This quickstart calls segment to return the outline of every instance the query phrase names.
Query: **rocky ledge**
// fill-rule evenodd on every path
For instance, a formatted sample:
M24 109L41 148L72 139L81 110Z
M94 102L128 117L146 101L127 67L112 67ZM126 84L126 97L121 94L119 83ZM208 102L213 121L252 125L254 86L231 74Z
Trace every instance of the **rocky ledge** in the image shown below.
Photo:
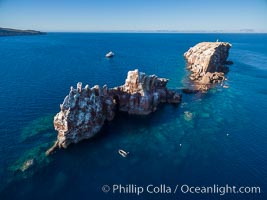
M225 79L225 74L230 70L226 65L232 64L232 62L227 60L230 49L232 45L226 42L202 42L192 47L188 51L183 54L187 62L187 67L191 72L189 79L195 83L196 89L201 90L205 90L209 89L211 85L215 83L219 83Z
M105 85L101 88L98 84L91 88L87 85L83 88L81 82L78 83L75 90L72 86L69 93L65 98L63 102L60 106L60 111L54 118L54 125L55 129L58 133L57 140L53 146L47 152L47 156L57 148L67 148L70 143L77 143L82 140L90 138L99 132L106 121L111 121L118 111L127 112L130 114L139 115L147 115L155 111L160 103L173 103L178 104L181 100L181 95L174 90L170 90L166 87L168 80L164 78L159 78L155 75L147 75L137 70L129 71L124 85L113 88L109 88Z

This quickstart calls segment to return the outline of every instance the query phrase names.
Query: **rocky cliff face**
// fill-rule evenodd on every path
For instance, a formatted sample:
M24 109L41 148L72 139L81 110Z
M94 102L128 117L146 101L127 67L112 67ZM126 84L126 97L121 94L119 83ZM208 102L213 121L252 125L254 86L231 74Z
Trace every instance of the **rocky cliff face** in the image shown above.
M106 120L112 120L114 116L112 99L107 96L103 95L103 91L105 91L105 87L100 89L99 85L91 88L87 85L82 89L82 83L77 83L77 90L71 87L69 95L65 97L64 102L60 106L61 111L54 117L54 128L58 131L57 146L66 148L70 143L76 143L84 139L90 138L96 134L101 128Z
M227 61L228 56L231 45L230 43L222 42L202 42L189 49L184 55L187 62L188 69L191 71L190 80L194 81L200 89L207 89L210 84L221 82L225 79L224 76L228 71L228 67L226 65L232 63L229 61Z
M159 103L166 103L164 102L173 103L180 103L180 95L175 92L176 91L168 90L166 86L168 81L168 80L164 78L159 78L155 75L147 75L137 70L129 71L124 85L114 89L113 90L115 94L119 92L120 110L128 112L129 114L146 115L156 110Z
M106 85L101 88L97 85L91 88L87 84L83 89L82 83L78 83L75 90L72 86L69 93L65 98L63 102L60 106L60 111L54 118L54 126L58 133L57 141L53 147L46 152L49 154L56 148L66 148L69 144L78 142L84 139L90 138L99 132L106 120L111 121L114 117L117 111L122 111L130 113L128 114L146 115L156 110L159 103L179 103L182 97L176 92L172 90L168 90L166 87L168 80L163 78L159 78L155 75L151 75L149 76L136 70L128 72L128 75L124 85L109 89Z

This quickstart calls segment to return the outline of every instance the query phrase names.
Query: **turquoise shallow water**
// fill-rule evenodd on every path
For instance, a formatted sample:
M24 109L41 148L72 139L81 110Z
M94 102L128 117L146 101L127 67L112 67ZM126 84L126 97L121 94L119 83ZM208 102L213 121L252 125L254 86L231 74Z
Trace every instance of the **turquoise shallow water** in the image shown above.
M267 91L266 87L267 81L267 34L130 34L86 33L49 33L49 35L29 37L0 37L0 75L1 79L0 112L0 199L136 199L220 199L266 199L267 184L267 138L266 131ZM215 41L218 39L232 43L229 60L234 61L227 76L229 88L215 88L204 94L183 95L183 101L179 106L163 105L152 115L145 117L129 116L123 113L106 125L97 137L71 146L66 150L61 150L47 159L43 154L56 138L56 133L53 128L53 117L59 110L59 105L69 91L69 87L81 81L92 86L96 84L114 86L123 84L128 71L136 68L148 74L156 74L170 79L168 84L169 88L181 88L187 81L183 54L190 47L201 41ZM104 194L100 188L105 184L119 184L153 185L165 184L173 186L185 184L199 186L218 184L220 185L261 186L261 195L230 195L226 196L195 194L158 195L144 194L137 196L133 194ZM26 160L35 158L35 166L23 173L18 170ZM117 152L119 148L129 151L130 155L126 159L119 156ZM117 55L112 59L105 59L104 54L112 49ZM192 118L188 118L183 112L192 112Z

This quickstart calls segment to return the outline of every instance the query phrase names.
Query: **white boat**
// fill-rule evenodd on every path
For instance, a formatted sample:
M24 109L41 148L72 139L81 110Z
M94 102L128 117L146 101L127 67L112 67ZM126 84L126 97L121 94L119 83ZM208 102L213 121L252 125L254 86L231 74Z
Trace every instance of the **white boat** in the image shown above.
M121 156L126 157L128 156L129 152L125 152L124 150L120 149L119 148L118 152Z
M111 51L107 53L106 56L108 58L110 58L114 56L115 54Z

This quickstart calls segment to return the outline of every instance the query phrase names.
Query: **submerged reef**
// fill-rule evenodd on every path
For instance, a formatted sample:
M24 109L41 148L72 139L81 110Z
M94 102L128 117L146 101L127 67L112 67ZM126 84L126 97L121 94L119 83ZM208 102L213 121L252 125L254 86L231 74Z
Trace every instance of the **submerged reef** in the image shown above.
M184 56L187 62L187 67L191 73L189 79L195 83L195 89L202 90L206 90L210 88L214 83L219 83L225 80L225 74L230 70L226 65L232 64L232 62L227 60L229 54L229 50L232 45L226 42L202 42L192 47L186 52L185 51Z
M102 88L98 84L91 88L87 84L83 89L81 81L77 84L76 90L72 86L69 93L65 98L63 102L60 106L60 111L54 118L54 126L56 131L58 131L57 141L55 143L46 153L48 155L53 152L56 148L67 148L70 143L77 143L82 140L90 138L99 132L106 121L111 121L118 111L126 112L133 115L147 115L157 110L157 106L161 103L171 103L178 104L181 100L181 95L176 92L177 91L167 89L166 84L167 86L168 79L163 78L159 78L155 75L146 75L145 73L139 72L137 69L133 71L129 71L124 85L112 88L108 88L105 84Z

